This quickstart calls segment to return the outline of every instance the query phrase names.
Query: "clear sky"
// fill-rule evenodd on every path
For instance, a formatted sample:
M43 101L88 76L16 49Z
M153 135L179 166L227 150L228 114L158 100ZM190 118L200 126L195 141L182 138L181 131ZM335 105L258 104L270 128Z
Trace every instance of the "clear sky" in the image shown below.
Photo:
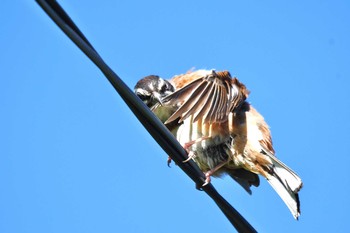
M349 195L350 135L350 80L350 1L238 1L234 0L212 1L207 0L197 1L184 0L170 1L73 1L61 0L61 4L112 69L132 88L141 77L154 73L166 78L185 72L193 67L222 70L227 69L251 90L249 100L264 116L271 128L277 156L297 172L303 179L304 187L300 193L302 215L299 221L295 221L287 208L270 186L262 178L260 188L254 188L251 196L228 177L211 181L217 189L259 232L348 232L350 199ZM71 41L63 34L34 1L3 0L0 9L0 108L0 233L89 232L170 232L234 232L233 228L210 198L195 189L194 183L174 164L170 169L166 165L167 156L146 132L101 73Z

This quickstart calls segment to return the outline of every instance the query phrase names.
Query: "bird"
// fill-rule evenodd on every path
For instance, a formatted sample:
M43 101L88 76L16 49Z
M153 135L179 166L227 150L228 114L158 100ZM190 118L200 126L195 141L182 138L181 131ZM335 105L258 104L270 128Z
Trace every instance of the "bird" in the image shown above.
M236 78L232 78L231 74L227 71L203 70L197 70L174 76L170 80L166 80L156 75L150 75L138 81L134 89L135 94L143 101L168 128L188 153L188 158L184 162L192 159L204 173L206 178L204 185L211 183L211 176L218 177L227 174L236 181L251 195L251 185L258 187L260 183L259 175L265 178L285 203L296 220L300 215L300 207L299 192L303 185L301 178L291 169L275 156L270 129L263 117L247 100L249 92L245 85Z

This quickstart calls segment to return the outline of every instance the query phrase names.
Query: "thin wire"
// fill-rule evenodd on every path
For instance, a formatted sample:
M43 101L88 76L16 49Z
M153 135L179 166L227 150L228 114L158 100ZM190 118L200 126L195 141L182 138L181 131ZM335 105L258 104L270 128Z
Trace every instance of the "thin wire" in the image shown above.
M187 155L186 151L181 146L170 132L166 128L164 125L150 110L130 89L110 67L106 64L72 20L59 4L54 0L35 0L49 16L61 29L91 60L102 72L139 120L157 142L163 149L186 174L200 187L205 183L205 176L194 162L190 161L186 163L181 163L186 159ZM231 206L216 190L212 184L208 184L202 188L215 202L238 232L257 232L244 218L240 213Z

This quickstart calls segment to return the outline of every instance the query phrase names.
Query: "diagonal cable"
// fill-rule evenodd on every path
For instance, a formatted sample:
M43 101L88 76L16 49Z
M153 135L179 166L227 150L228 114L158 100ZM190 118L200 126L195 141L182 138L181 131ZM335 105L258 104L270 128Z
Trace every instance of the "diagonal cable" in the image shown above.
M193 161L182 163L187 157L187 153L181 146L170 132L166 128L163 124L150 110L130 89L110 67L106 64L79 29L70 18L60 5L54 0L35 0L49 16L61 29L90 59L102 72L128 106L143 125L162 148L187 175L200 187L204 184L205 178L203 173ZM213 200L218 206L238 232L256 232L256 230L241 216L239 212L232 207L216 190L212 184L208 184L202 188Z

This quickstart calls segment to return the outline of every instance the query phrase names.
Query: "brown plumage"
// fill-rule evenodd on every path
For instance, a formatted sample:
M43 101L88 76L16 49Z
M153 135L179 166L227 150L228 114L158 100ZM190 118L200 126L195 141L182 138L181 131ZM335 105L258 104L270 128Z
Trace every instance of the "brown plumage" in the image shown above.
M227 173L251 193L250 185L259 186L258 174L263 176L283 199L295 218L300 215L300 206L298 192L303 185L299 176L275 157L269 128L264 119L246 100L249 93L245 86L237 79L232 77L228 71L219 72L204 70L199 70L194 72L176 76L169 81L176 90L170 94L161 94L161 103L153 110L163 121L168 126L172 125L172 132L180 143L189 153L189 158L194 160L205 174L207 178L206 182L210 182L210 177ZM140 96L143 85L137 85L134 91Z

